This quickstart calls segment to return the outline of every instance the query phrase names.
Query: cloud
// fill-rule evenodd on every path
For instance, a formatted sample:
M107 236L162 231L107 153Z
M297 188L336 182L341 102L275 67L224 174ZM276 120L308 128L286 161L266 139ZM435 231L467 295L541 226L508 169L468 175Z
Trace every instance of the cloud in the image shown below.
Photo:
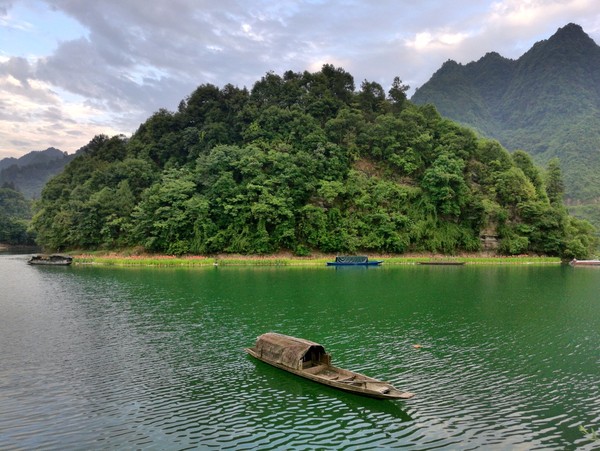
M13 5L13 0L0 0L0 25L4 27L14 26L15 23L9 15L9 11Z
M95 118L101 115L100 111L86 106L83 98L58 92L54 86L36 77L32 65L23 59L14 58L0 64L0 129L0 149L6 149L1 156L14 156L25 152L10 151L16 148L28 151L45 149L51 145L64 149L75 150L95 135L100 133L117 134L119 130L110 126L94 124ZM73 142L83 143L74 148ZM77 136L78 140L74 141L72 136Z
M412 40L407 40L406 45L413 48L418 51L421 51L433 48L439 49L440 48L444 49L450 47L455 47L465 40L468 36L468 34L460 32L450 32L441 30L434 34L428 31L417 33Z
M200 84L209 83L222 86L228 83L249 88L268 71L316 71L327 62L342 67L354 76L357 87L363 79L380 82L387 89L396 75L414 88L420 86L449 58L464 63L478 59L491 50L516 59L537 40L544 39L569 22L580 23L588 33L600 31L600 4L594 0L492 0L485 2L470 0L442 1L368 0L263 0L259 3L240 0L104 0L100 2L73 0L0 0L0 21L16 38L10 42L31 42L29 51L0 52L0 102L10 108L11 114L0 114L0 154L16 149L23 153L34 148L54 146L71 152L85 144L97 133L131 133L148 117L160 108L173 109ZM76 23L75 29L57 31L54 44L43 51L34 44L54 28L45 21L48 16L64 27ZM19 16L19 5L30 5L27 15ZM34 12L44 12L36 19Z
M491 12L488 22L512 27L539 26L544 23L558 19L564 22L565 17L571 14L578 14L594 8L594 0L503 0L492 3Z

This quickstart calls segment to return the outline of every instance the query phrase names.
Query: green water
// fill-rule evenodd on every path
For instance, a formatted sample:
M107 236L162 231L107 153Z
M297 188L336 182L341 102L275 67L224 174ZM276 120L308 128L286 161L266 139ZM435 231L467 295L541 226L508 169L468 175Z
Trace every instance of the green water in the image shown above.
M79 267L63 268L28 267L23 256L0 255L2 290L0 294L0 449L93 449L122 448L165 449L384 449L594 449L600 446L578 431L579 424L597 430L600 426L600 269L556 266L485 266L443 267L409 266L370 268L253 268L139 269ZM389 381L400 388L417 394L409 401L379 401L348 394L307 381L251 359L242 350L267 330L316 340L332 353L335 364Z

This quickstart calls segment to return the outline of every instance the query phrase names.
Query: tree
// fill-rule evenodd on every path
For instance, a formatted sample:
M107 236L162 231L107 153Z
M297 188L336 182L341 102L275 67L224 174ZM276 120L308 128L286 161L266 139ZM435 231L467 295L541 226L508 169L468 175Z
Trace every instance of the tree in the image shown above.
M185 170L178 170L172 169L164 173L161 182L152 186L142 194L142 200L135 208L132 214L135 224L133 228L133 234L135 241L141 243L149 250L174 254L182 254L188 252L194 233L194 225L196 221L195 211L188 208L188 203L195 193L196 186L189 172Z
M458 216L467 200L467 196L469 191L464 179L462 172L464 168L464 162L447 153L441 153L430 168L426 170L421 184L432 200L438 212L444 215Z
M516 167L511 168L496 175L495 188L497 198L501 204L516 207L519 203L533 200L536 196L536 191L534 186L521 169Z
M401 79L397 76L395 76L392 85L388 93L388 97L392 104L392 108L394 112L398 112L402 110L405 106L407 102L407 97L406 93L411 87L403 84Z
M560 162L558 158L552 158L548 163L546 173L546 189L549 200L553 203L562 203L564 192L564 184L560 167Z
M539 168L534 165L533 160L530 155L522 150L517 150L512 154L512 158L516 166L521 169L534 186L536 190L538 197L543 198L547 198L547 196L543 177Z
M354 89L354 80L352 76L341 68L335 68L333 65L325 64L320 72L312 74L305 72L302 78L302 86L306 90L306 94L302 98L302 104L306 112L318 120L323 124L328 120L336 116L339 110L345 106L349 106L355 98Z
M0 190L0 243L15 244L33 244L33 238L28 232L28 222L31 217L30 204L21 193L4 185Z
M373 118L378 114L383 113L386 106L385 97L385 92L380 84L375 82L369 82L365 79L361 85L361 89L358 95L358 99L361 110L366 114L368 118Z

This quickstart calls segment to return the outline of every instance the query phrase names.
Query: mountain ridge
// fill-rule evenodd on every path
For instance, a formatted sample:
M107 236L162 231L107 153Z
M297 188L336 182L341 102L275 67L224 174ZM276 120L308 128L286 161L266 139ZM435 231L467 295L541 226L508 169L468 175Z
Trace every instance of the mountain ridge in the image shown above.
M33 164L41 163L63 158L69 154L53 147L49 147L44 150L34 150L29 152L18 158L14 157L7 157L0 160L0 170L4 169L13 165L22 166Z
M556 156L560 159L564 175L566 200L569 205L586 205L594 209L600 198L600 181L595 180L600 172L600 47L586 34L581 26L571 23L559 28L550 38L537 42L517 60L506 59L496 52L490 52L478 60L465 65L449 60L421 87L416 91L411 100L418 104L432 103L443 116L473 128L481 134L496 139L510 151L522 149L530 153L536 162L543 165ZM600 226L600 205L592 216L597 216L596 224ZM584 217L591 218L587 213Z
M27 199L39 198L42 190L47 181L61 172L64 168L76 155L70 155L54 147L50 147L40 151L32 151L18 158L11 157L5 158L0 160L0 186L5 184L13 187L22 193Z

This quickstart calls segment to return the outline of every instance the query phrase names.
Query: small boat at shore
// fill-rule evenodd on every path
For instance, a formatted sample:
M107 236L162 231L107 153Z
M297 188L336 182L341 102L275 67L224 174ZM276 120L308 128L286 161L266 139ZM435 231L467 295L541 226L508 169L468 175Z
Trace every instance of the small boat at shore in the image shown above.
M569 264L572 266L600 266L600 260L581 260L573 259Z
M367 256L337 256L333 262L327 262L327 266L377 266L382 264L384 260L369 260Z
M72 265L73 257L67 255L53 254L48 255L46 254L41 254L39 255L35 255L30 258L27 263L31 265L52 265L63 266Z
M248 354L259 360L281 369L316 382L353 393L379 399L409 399L415 394L397 389L389 383L372 378L356 372L335 367L331 363L331 355L325 351L324 347L317 343L307 340L271 332L259 336L254 347L244 349Z

